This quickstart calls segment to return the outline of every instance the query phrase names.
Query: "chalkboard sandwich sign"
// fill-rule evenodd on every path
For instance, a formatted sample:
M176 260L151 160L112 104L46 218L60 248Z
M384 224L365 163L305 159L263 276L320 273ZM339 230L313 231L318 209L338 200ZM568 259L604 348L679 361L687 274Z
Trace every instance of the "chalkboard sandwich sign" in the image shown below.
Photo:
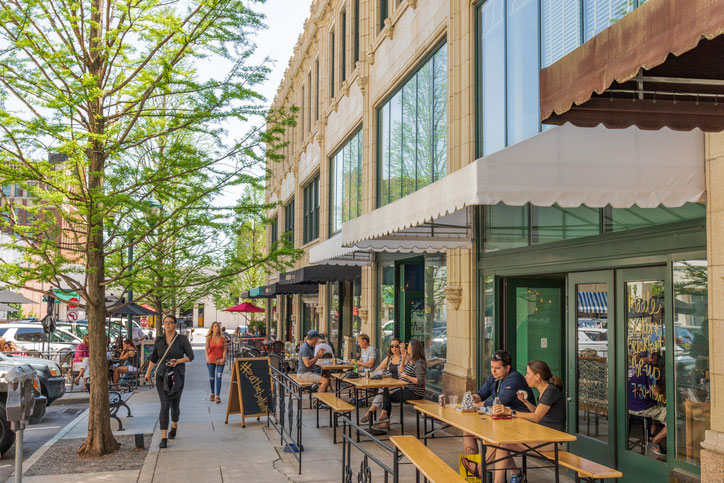
M232 368L232 376L226 414L226 424L231 414L241 414L242 427L245 427L245 418L267 416L274 411L270 406L272 399L270 366L268 356L258 358L239 358L234 360Z

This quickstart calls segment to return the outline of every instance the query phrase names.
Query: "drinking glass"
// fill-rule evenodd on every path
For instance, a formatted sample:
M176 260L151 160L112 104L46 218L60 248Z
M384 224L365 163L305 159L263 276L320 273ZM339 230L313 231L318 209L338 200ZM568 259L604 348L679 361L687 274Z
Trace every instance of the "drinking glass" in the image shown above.
M448 405L453 408L456 408L457 406L457 402L458 396L456 395L449 395L448 398Z

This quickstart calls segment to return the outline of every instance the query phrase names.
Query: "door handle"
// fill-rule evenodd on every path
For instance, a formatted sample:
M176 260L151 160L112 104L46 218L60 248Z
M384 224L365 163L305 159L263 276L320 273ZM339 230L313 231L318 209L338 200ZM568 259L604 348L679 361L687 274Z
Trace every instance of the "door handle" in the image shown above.
M567 397L567 401L570 402L572 401L572 397Z

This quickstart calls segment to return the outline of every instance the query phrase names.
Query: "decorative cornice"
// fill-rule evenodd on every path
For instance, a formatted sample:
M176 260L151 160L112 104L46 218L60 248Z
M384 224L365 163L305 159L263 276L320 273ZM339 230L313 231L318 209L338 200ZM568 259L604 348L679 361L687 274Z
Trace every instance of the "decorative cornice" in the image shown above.
M373 51L369 51L367 55L368 59L370 65L374 65L374 58L375 56Z
M384 20L384 30L383 35L392 40L394 32L394 27L391 19L389 17Z
M408 0L408 4L411 8L415 9L417 6L417 0Z
M368 83L368 78L369 77L360 75L358 78L358 84L360 88L361 94L364 96L366 93L366 91Z
M343 96L347 96L349 93L349 82L346 80L344 80L342 84L342 87L341 92Z
M358 310L358 314L360 318L362 326L366 325L369 315L369 309L365 308L359 308Z

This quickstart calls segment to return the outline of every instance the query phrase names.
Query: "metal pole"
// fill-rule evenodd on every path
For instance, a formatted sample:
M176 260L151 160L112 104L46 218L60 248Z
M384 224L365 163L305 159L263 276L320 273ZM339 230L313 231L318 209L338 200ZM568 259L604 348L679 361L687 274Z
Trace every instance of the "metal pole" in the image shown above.
M14 483L20 483L22 480L22 473L23 451L23 440L25 423L21 421L17 423L15 450L15 472Z
M127 330L127 338L133 341L133 335L132 331L133 327L132 322L132 316L130 312L130 304L129 307L129 311L126 328ZM128 249L129 265L129 269L132 273L133 267L133 239ZM133 295L132 282L133 278L131 277L129 284L128 297L129 304L133 302Z

